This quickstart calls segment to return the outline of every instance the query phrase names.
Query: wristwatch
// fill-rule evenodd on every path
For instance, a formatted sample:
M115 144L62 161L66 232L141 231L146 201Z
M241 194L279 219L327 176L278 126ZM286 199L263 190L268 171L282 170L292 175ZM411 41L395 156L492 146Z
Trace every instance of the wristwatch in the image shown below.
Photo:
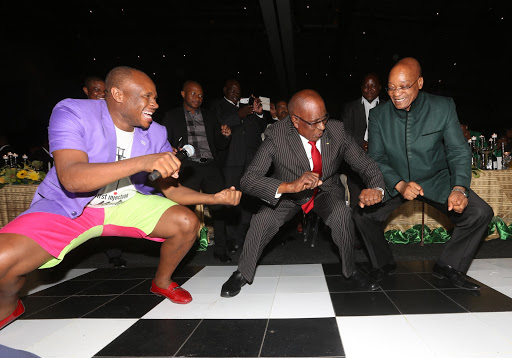
M451 192L455 192L456 191L460 192L467 198L468 198L468 194L466 190L465 189L457 188L453 188Z

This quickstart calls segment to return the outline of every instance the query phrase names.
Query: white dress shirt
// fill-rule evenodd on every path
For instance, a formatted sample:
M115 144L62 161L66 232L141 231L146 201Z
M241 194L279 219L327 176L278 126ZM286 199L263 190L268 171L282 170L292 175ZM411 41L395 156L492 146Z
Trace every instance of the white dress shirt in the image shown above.
M368 123L369 113L370 109L374 108L375 106L379 104L379 97L377 96L371 103L366 100L366 98L362 97L362 101L361 102L364 106L365 107L366 123L366 129L364 137L365 142L366 141L368 141Z

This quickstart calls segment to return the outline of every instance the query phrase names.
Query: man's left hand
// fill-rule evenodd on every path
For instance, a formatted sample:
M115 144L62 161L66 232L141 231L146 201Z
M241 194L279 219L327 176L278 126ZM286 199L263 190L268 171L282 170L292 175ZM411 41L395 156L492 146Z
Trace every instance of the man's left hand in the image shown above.
M376 204L382 201L383 195L381 191L377 189L363 189L360 194L359 197L359 206L362 208Z
M464 211L468 204L468 198L462 193L458 191L452 191L448 198L448 211L452 210L457 213L461 213Z
M230 205L235 206L239 204L242 195L241 191L236 190L234 186L231 187L223 190L215 194L214 195L214 199L215 203L213 204L224 205Z

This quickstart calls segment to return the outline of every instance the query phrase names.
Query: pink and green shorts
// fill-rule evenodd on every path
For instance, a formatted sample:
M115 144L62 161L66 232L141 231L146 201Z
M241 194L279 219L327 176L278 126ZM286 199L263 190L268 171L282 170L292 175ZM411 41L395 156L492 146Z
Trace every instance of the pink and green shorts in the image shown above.
M137 193L133 198L117 206L102 208L92 208L86 207L81 215L75 219L56 214L40 212L29 213L21 215L0 229L0 233L13 233L30 237L54 257L39 268L50 268L60 263L68 252L90 239L95 237L106 236L117 236L139 238L160 242L166 241L162 238L154 238L148 236L155 228L160 218L167 209L177 204L169 199L155 195L145 195Z

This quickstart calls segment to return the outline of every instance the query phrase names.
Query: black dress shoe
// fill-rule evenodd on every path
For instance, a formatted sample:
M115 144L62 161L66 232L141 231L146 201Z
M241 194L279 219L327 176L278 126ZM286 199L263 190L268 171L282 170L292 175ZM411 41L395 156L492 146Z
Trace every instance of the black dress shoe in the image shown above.
M397 265L395 264L387 264L380 268L375 268L369 272L368 276L377 282L382 280L387 277L387 276L396 272L397 270Z
M217 253L214 252L214 258L219 260L224 263L227 262L231 262L232 260L232 259L229 255L225 253L221 254Z
M374 291L379 289L380 285L373 279L363 273L359 270L355 269L351 276L348 279L354 284L355 288L366 290Z
M479 290L480 286L467 280L461 272L455 269L449 265L440 265L436 263L433 268L432 274L437 278L442 279L446 278L453 285L459 288L470 290Z
M234 272L233 273L230 277L223 285L221 291L221 297L234 297L240 292L242 287L246 284L247 284L247 281L239 271L238 270Z
M127 266L127 263L125 259L121 256L114 256L116 257L112 257L109 259L109 263L110 263L116 268L122 268Z

